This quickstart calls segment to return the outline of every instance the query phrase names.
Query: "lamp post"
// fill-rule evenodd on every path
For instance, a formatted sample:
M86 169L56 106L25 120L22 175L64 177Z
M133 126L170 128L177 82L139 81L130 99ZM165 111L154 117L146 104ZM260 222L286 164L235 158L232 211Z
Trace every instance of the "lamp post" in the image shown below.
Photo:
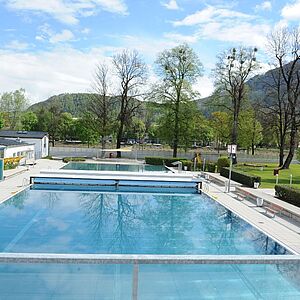
M228 185L227 190L226 192L230 193L231 183L232 166L233 164L233 155L236 155L237 145L228 145L228 153L230 157L230 167L229 172Z

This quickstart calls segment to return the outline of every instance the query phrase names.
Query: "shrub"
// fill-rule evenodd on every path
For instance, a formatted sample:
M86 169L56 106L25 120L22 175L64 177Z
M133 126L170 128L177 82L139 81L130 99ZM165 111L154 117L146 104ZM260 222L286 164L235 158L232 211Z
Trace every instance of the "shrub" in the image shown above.
M44 159L53 160L53 157L50 155L47 156L42 158Z
M237 171L233 169L231 175L231 179L235 181L250 187L254 187L254 182L261 182L261 177L259 176L251 175L251 174L240 171ZM229 178L229 168L222 168L220 172L220 174L221 176Z
M63 160L64 163L67 163L71 161L80 162L82 162L86 160L84 157L64 157Z
M4 161L4 170L14 169L18 166L20 161L23 158L21 157L13 157L11 158L5 158Z
M206 165L206 166L205 170L209 172L215 173L216 172L217 164L213 162L208 162Z
M295 188L287 185L275 185L275 193L277 197L284 201L294 205L300 207L300 190L299 188Z
M219 157L217 163L217 168L218 172L220 172L222 168L229 167L230 165L230 159L227 157Z

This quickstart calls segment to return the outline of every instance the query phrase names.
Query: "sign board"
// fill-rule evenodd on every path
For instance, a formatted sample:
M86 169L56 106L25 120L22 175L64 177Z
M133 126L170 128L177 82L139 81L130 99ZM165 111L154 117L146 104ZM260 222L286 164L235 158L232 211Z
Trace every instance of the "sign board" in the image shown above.
M228 145L228 153L231 154L236 154L237 149L237 145Z

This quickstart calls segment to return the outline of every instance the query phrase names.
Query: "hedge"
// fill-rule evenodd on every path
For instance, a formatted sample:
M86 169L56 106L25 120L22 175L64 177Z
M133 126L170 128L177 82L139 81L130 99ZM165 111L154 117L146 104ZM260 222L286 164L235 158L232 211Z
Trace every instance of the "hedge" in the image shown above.
M145 160L146 164L155 165L164 165L171 167L176 167L171 163L178 161L182 162L183 167L186 166L188 170L191 170L192 166L192 162L190 160L183 158L174 158L156 157L145 157Z
M208 162L205 167L205 171L213 173L215 173L217 168L217 164L213 162Z
M86 160L84 157L64 157L63 160L64 163L67 163L73 161L78 162L82 162Z
M230 161L228 157L226 157L222 156L224 157L219 157L217 163L217 168L218 172L220 172L222 168L229 167L230 165Z
M300 207L300 190L299 188L295 188L288 185L275 185L275 193L278 198L284 201L294 205Z
M231 179L235 181L245 185L249 187L254 187L254 182L261 182L261 177L259 176L251 175L251 174L240 171L237 171L233 169L231 175ZM229 178L229 168L222 168L220 172L220 174L221 176Z

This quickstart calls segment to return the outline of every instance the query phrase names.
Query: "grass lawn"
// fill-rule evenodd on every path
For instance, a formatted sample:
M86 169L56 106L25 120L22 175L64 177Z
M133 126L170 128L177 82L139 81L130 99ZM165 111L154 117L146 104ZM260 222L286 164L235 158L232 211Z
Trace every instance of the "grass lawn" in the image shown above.
M261 177L261 184L260 188L273 188L276 182L276 176L273 175L273 170L278 167L277 166L276 164L260 164L263 165L267 165L267 167L263 167L263 169L262 169L258 167L251 167L242 165L238 165L236 168L245 172L253 174ZM290 182L290 176L292 173L293 182L293 186L299 188L300 188L300 164L291 164L289 170L280 170L279 173L279 179L278 183L281 184L289 184Z

